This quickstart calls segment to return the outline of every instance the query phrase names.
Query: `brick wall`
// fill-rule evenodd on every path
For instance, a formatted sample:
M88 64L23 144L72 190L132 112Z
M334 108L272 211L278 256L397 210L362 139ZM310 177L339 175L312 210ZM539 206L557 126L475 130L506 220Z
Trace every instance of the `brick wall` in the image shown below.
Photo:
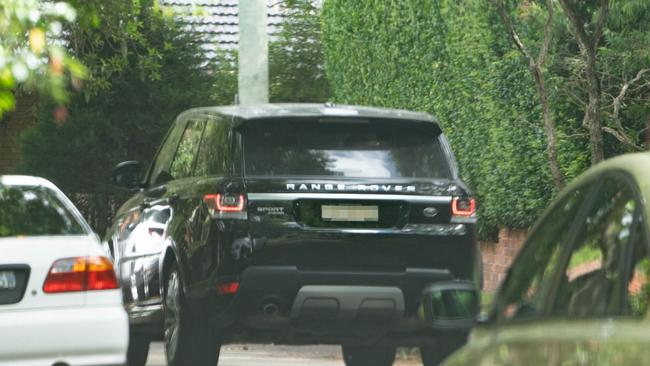
M480 246L482 254L484 281L484 290L488 292L496 291L503 280L512 261L522 246L526 236L526 230L501 228L499 232L498 243L488 242L481 242Z
M20 161L19 148L17 142L18 136L26 129L34 125L35 121L35 109L37 98L33 95L26 94L18 97L15 110L7 114L0 122L0 175L16 173L16 169Z

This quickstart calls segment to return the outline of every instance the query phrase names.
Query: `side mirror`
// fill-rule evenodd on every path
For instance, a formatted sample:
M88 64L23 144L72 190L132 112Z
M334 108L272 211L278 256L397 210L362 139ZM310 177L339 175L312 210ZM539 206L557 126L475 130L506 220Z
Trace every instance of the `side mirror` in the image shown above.
M423 292L420 313L430 327L440 330L463 330L471 328L476 322L479 311L480 296L474 284L468 281L446 281L431 284L426 287Z
M135 161L126 161L116 165L112 171L111 177L111 181L112 185L123 188L132 189L139 188L140 184L141 170L141 166L139 162Z

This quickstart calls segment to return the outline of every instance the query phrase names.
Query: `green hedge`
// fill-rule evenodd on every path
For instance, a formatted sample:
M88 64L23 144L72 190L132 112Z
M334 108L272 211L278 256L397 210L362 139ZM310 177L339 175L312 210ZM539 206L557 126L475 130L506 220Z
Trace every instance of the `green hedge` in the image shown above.
M403 0L398 2L381 0L327 0L324 5L322 25L327 74L336 102L402 108L429 112L439 119L450 139L458 159L463 179L473 188L479 200L480 232L483 238L493 237L499 226L519 228L528 227L547 204L554 192L546 160L546 140L541 121L540 111L532 80L520 55L510 44L488 2L477 0L455 1ZM568 176L573 176L587 164L577 152L582 150L564 137L568 132L560 125L560 158Z

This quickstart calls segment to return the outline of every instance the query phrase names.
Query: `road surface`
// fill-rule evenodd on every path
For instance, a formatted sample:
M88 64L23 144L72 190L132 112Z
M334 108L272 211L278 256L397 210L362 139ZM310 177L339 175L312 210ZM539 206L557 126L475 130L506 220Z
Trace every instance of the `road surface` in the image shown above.
M341 356L340 346L304 346L296 347L261 345L229 345L222 348L220 357L219 366L296 366L300 365L319 366L344 366ZM162 343L154 342L151 346L147 366L166 366L164 352ZM405 366L415 366L420 365L419 361L415 358L399 359L394 365Z

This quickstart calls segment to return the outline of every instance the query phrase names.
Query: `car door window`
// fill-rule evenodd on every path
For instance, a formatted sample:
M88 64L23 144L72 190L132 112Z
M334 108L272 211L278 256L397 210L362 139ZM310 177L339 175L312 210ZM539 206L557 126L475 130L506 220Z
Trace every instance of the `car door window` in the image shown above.
M625 315L640 317L645 315L650 301L650 261L647 237L645 233L645 222L640 215L632 240L632 249L630 255L629 266L629 270L626 277L626 298Z
M502 321L532 319L542 314L544 304L548 291L546 287L549 278L557 267L563 248L562 244L568 235L572 224L588 194L591 189L591 184L576 189L570 193L546 215L544 221L538 225L510 270L499 295L495 310L497 320Z
M633 191L625 179L612 177L605 180L601 189L595 196L593 204L587 214L576 228L576 234L571 245L571 252L563 267L553 309L553 316L584 317L593 317L619 314L625 254L630 242L637 204Z
M170 168L170 174L173 179L178 179L192 176L195 160L201 140L205 124L205 120L192 120L189 121L179 144Z
M230 146L229 141L229 125L226 121L219 119L211 119L207 123L202 141L198 152L195 173L196 176L223 176L228 175L230 157L229 150Z
M178 144L185 127L185 123L179 121L174 123L164 142L156 156L155 160L151 169L151 173L149 179L149 186L155 186L166 182L171 179L171 175L169 171L170 165L178 146Z

